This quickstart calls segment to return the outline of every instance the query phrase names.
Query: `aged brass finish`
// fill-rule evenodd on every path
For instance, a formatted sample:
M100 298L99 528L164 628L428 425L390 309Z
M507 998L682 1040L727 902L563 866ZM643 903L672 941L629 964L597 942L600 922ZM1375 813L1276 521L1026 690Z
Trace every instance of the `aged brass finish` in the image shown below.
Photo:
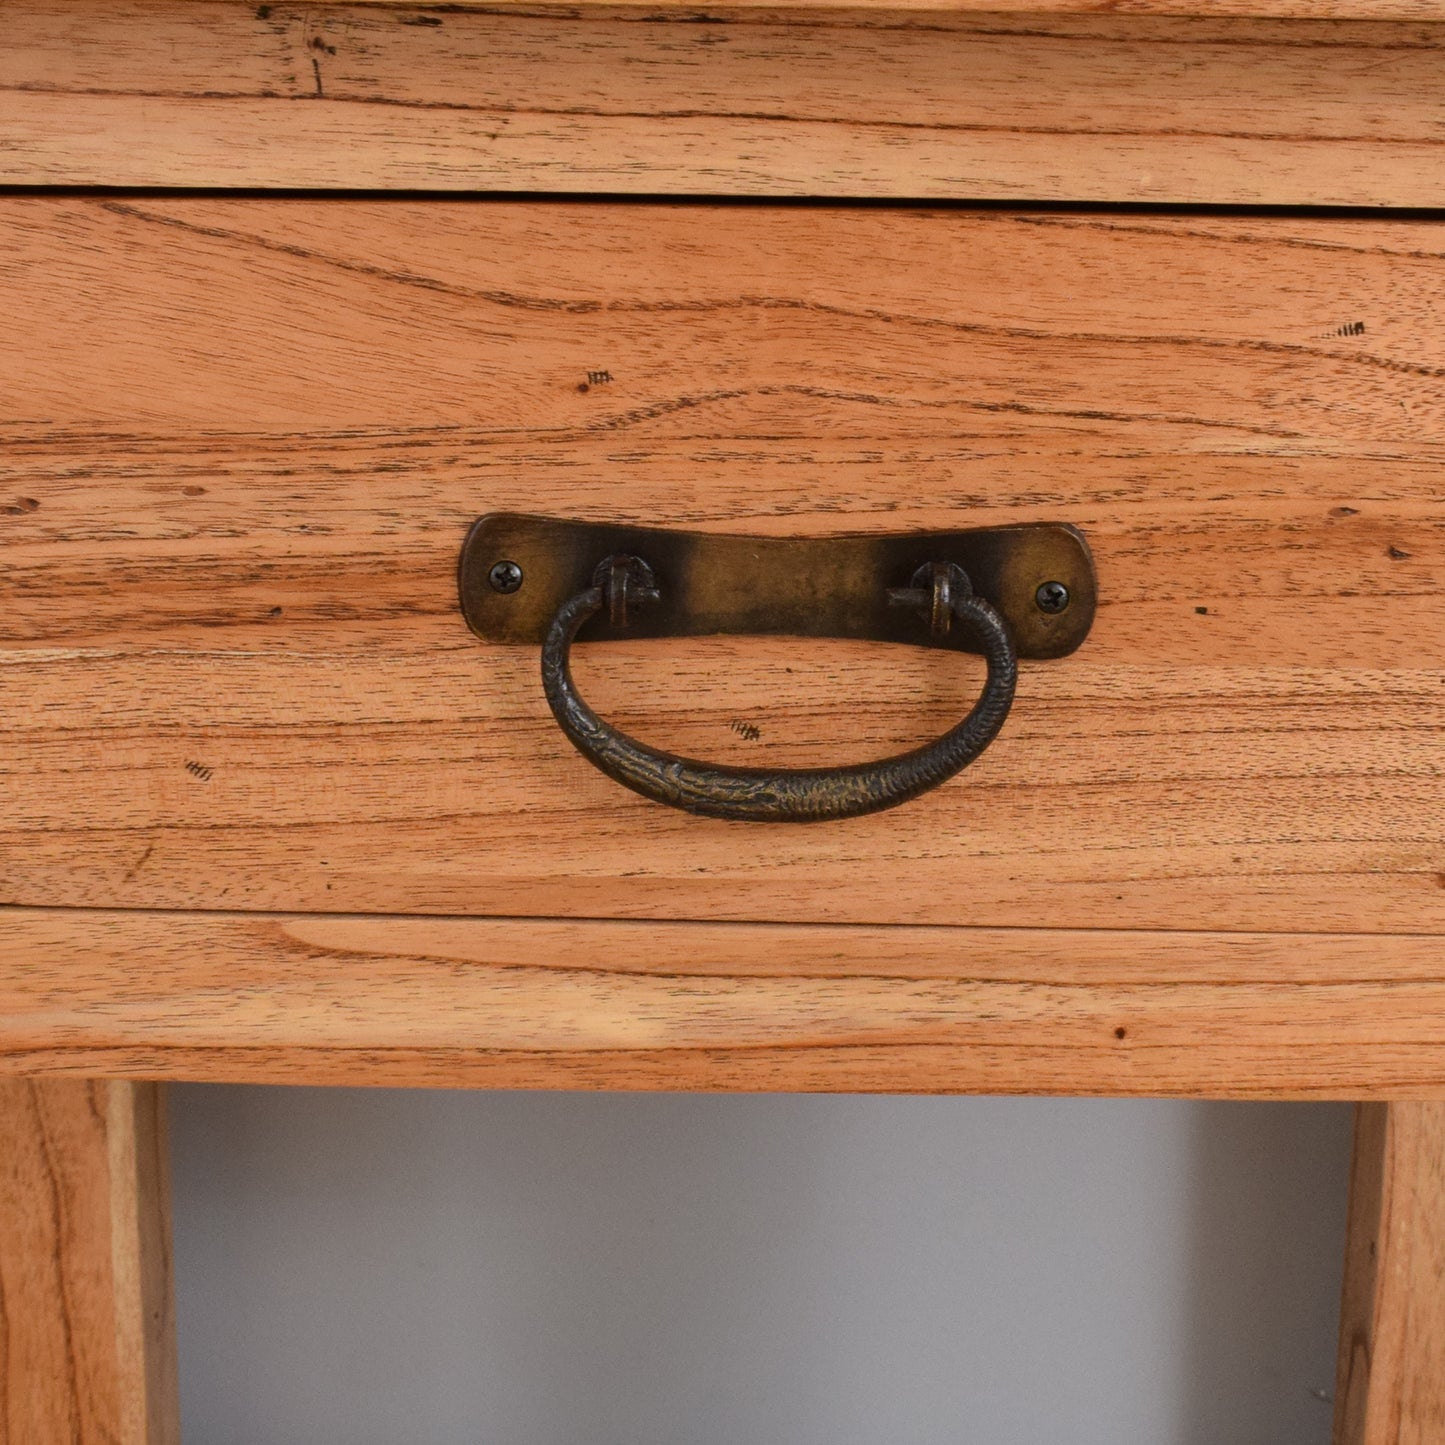
M482 517L472 528L462 549L459 570L460 606L472 631L489 642L541 644L562 604L591 585L597 564L611 555L643 558L655 576L660 601L629 619L628 636L643 637L741 633L853 638L982 651L970 629L919 630L914 619L889 604L889 590L912 587L918 570L938 561L956 563L1006 623L1020 659L1065 657L1082 643L1094 618L1096 588L1092 559L1082 535L1070 525L1036 524L973 530L808 537L756 537L611 525L502 513ZM580 625L579 641L604 640L622 635L607 615L597 615ZM493 566L504 561L516 565L522 580L513 592L498 591L489 580ZM1057 613L1043 610L1037 597L1046 583L1062 584L1069 600Z
M1044 525L945 534L811 539L758 539L599 526L498 514L477 522L463 547L459 579L463 609L477 634L497 641L533 642L541 624L543 692L561 729L578 750L605 774L646 797L693 813L742 821L809 822L860 816L905 802L953 776L976 758L1000 731L1011 707L1017 679L1016 625L1035 657L1059 657L1080 645L1094 613L1094 576L1087 546L1074 528ZM963 721L936 740L891 759L828 768L761 770L708 764L653 749L605 723L580 696L570 673L570 648L579 635L680 635L734 630L908 641L980 652L988 663L987 685ZM1013 616L975 593L973 579L958 559L966 556L991 581ZM590 571L579 587L576 569L585 562Z

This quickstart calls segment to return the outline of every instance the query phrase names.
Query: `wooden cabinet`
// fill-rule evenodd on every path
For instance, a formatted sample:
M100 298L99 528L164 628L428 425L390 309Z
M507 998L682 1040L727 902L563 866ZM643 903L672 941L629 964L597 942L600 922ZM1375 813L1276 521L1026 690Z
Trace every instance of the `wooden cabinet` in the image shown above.
M664 12L87 0L64 11L17 5L0 79L0 371L1 1058L15 1076L653 1088L995 1091L1424 1100L1445 1091L1445 642L1445 491L1445 228L1389 210L1438 200L1434 96L1445 10L1245 5L1226 15L738 10L707 18ZM541 693L537 648L479 641L457 609L456 557L472 520L494 510L780 537L1066 522L1083 531L1098 569L1098 617L1073 656L1023 663L1011 717L968 770L899 810L819 825L752 825L695 817L637 798L585 764L560 733ZM735 765L822 766L911 748L954 722L981 684L977 658L868 642L727 635L579 647L576 669L603 715L668 750ZM1430 1439L1439 1397L1417 1392L1421 1434L1374 1434L1421 1372L1388 1279L1355 1250L1340 1440ZM153 1090L116 1082L100 1123L80 1106L101 1084L13 1084L14 1137L45 1141L46 1090L78 1119L84 1198L136 1181L140 1259L157 1258L163 1196L104 1120L159 1117ZM1400 1110L1363 1116L1356 1242L1402 1226L1378 1201L1407 1198L1425 1260L1445 1225L1424 1184L1437 1117ZM0 1289L55 1294L26 1264L42 1236L18 1229ZM170 1439L161 1365L156 1406L124 1439ZM128 1339L140 1298L136 1268L124 1276ZM1390 1382L1369 1373L1387 1335Z

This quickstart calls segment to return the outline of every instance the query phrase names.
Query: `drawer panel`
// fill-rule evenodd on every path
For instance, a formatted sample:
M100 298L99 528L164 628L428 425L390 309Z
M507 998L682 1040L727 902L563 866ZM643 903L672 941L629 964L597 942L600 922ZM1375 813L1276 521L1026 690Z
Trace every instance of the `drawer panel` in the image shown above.
M1445 923L1445 636L1433 621L1445 589L1443 231L1432 223L900 210L537 203L6 197L0 204L0 303L9 319L0 449L0 887L8 904L1015 926L1437 933ZM895 812L830 825L760 827L691 818L637 799L588 767L559 734L541 696L536 649L482 645L456 612L453 568L471 519L501 509L783 535L1068 520L1086 532L1099 566L1100 607L1091 637L1073 658L1026 665L1001 738L962 776ZM652 743L717 761L808 766L898 751L942 731L972 700L982 666L958 655L855 643L724 637L579 648L578 675L602 712Z

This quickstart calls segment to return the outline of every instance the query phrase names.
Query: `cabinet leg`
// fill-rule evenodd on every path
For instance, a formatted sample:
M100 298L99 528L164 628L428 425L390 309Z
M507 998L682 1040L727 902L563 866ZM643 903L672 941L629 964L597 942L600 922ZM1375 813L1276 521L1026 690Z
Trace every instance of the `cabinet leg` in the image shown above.
M168 1173L163 1086L125 1082L0 1079L0 1445L179 1445L171 1269Z
M1360 1104L1356 1113L1337 1382L1334 1445L1438 1445L1445 1437L1445 1103Z

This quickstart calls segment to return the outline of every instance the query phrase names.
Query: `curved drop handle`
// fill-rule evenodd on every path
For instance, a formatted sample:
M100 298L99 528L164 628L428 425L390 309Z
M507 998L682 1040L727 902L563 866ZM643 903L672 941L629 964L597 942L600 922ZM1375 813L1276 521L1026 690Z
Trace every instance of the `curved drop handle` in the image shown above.
M635 556L613 556L601 563L590 587L566 599L552 619L541 653L542 680L547 701L561 729L582 755L611 778L650 799L696 814L753 822L809 822L856 817L899 805L942 783L972 762L1000 731L1013 701L1018 660L1006 623L989 603L974 595L967 575L954 564L938 563L919 569L911 588L889 589L889 603L917 610L936 636L946 632L955 621L968 629L987 661L987 680L979 700L963 720L938 739L903 754L878 761L827 768L768 770L707 764L648 747L604 722L578 693L570 672L570 648L581 626L606 606L613 628L626 628L629 609L659 598L650 567Z

